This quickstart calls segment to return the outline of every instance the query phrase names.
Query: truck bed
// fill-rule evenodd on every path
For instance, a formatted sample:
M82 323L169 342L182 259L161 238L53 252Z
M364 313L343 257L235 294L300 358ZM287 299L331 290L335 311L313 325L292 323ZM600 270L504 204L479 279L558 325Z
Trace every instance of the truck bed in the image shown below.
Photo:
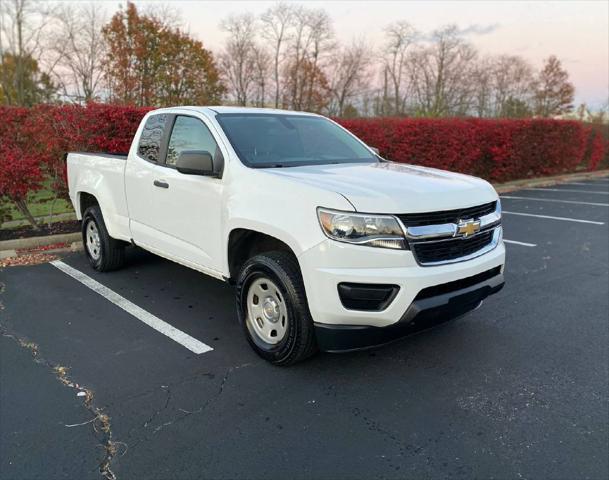
M107 229L114 238L125 239L130 237L129 230L128 213L124 183L124 177L126 165L127 155L107 153L69 152L66 158L69 190L72 203L77 214L78 220L82 218L81 198L83 194L92 194L103 207L103 213Z
M110 152L90 152L76 151L74 152L68 152L66 155L66 160L69 155L78 155L85 156L100 157L117 159L127 161L127 154L122 154Z

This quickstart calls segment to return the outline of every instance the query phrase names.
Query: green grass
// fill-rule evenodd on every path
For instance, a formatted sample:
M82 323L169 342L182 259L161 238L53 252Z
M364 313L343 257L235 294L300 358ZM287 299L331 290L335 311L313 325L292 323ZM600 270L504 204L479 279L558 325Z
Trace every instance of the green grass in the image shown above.
M48 216L51 212L51 207L53 204L54 194L50 187L50 181L46 181L43 188L37 192L31 193L28 197L28 205L31 212L34 217L39 217ZM57 199L53 207L53 214L67 213L74 211L70 202L62 199ZM16 220L20 220L25 218L13 203L9 201L8 206L8 218L5 218L5 221Z

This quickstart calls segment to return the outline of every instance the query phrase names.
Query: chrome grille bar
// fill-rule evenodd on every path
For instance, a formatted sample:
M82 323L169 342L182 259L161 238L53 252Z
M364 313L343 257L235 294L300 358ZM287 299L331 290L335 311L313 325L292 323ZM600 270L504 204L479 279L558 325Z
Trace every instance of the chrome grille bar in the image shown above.
M418 263L423 266L439 265L459 262L468 260L484 254L494 249L499 243L502 235L501 222L501 206L498 200L494 205L494 211L485 214L477 218L457 219L458 223L431 224L416 226L405 226L399 216L395 216L400 225ZM433 256L433 249L421 247L432 244L436 244L438 257L449 257L436 260L429 259ZM463 227L473 223L478 232L468 235L467 229L463 232ZM469 210L483 209L483 205L479 207L473 207ZM460 250L464 253L462 255L452 253ZM432 212L429 217L435 217ZM417 245L422 245L418 250ZM472 252L472 248L478 249Z

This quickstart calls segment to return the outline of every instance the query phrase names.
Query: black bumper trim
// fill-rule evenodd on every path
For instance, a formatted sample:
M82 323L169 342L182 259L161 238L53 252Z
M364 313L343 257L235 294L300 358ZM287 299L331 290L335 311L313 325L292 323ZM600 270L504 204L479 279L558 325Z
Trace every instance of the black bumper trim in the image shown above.
M415 300L400 319L395 323L385 327L358 325L343 325L315 323L315 328L318 346L322 351L331 352L344 352L374 347L391 342L409 334L423 330L458 317L476 308L487 297L501 290L504 285L504 277L501 273L492 278L463 289L440 295Z
M338 294L342 304L347 310L368 311L381 311L387 308L397 295L400 289L399 286L390 284L374 284L352 283L342 282L338 284Z

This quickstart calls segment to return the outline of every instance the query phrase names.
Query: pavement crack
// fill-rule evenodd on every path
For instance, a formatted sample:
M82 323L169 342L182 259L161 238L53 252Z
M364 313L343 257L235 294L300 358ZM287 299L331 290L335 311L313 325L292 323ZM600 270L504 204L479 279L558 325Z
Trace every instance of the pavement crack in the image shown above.
M0 282L0 294L4 293L6 286L7 285L3 282ZM0 311L3 311L4 309L4 305L1 299L0 300ZM2 270L1 268L0 271Z
M176 408L182 415L167 421L155 427L149 434L138 440L131 443L132 449L141 443L150 440L153 436L166 427L183 421L190 416L201 413L207 410L209 406L217 401L223 393L233 372L242 368L253 366L255 364L249 363L227 368L224 375L221 380L216 393L209 398L198 408L194 410L188 410L181 408ZM161 412L167 409L171 395L170 387L165 387L168 393L165 406L155 412L144 425L144 429ZM178 385L184 382L179 382ZM207 377L209 374L205 374Z
M116 480L116 475L111 468L111 464L120 446L126 450L128 445L114 440L112 430L111 419L102 408L96 406L94 392L89 388L76 382L69 374L69 368L65 366L51 362L43 357L37 344L16 333L8 331L5 327L0 325L0 335L13 340L22 348L28 350L35 362L44 366L51 370L58 381L67 387L76 391L78 397L83 397L83 406L93 417L89 420L80 424L64 425L68 428L82 426L90 424L94 430L95 435L104 451L103 457L99 463L99 472L105 480Z
M219 397L223 392L230 375L234 369L232 366L231 368L227 369L227 370L223 378L219 387L218 393L215 398Z
M168 407L171 399L172 394L169 386L164 385L160 387L166 392L166 400L163 407L157 409L144 423L142 427L147 428L161 412L165 411Z
M404 439L400 433L386 428L378 421L373 418L367 413L367 409L361 409L355 406L352 410L353 416L362 420L369 431L377 434L396 449L397 453L393 455L387 455L382 457L388 462L389 467L396 470L402 467L403 460L408 457L419 456L423 457L425 462L424 467L429 468L432 462L432 457L424 446L408 442Z

